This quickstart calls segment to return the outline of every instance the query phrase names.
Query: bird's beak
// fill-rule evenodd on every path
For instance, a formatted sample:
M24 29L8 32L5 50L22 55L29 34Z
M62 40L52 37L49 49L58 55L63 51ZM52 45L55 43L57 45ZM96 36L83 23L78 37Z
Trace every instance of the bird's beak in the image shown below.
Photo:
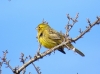
M37 26L35 29L38 30Z

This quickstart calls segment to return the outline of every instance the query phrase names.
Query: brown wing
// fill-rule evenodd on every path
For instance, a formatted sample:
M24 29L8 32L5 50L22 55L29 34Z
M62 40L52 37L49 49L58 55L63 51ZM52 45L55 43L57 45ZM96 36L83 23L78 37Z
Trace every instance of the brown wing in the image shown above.
M49 38L55 40L60 40L61 38L61 34L53 29L49 29Z

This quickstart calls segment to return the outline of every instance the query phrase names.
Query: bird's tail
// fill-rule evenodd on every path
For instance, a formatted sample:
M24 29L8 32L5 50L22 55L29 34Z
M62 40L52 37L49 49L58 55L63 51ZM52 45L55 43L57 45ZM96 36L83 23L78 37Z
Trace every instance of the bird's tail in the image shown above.
M75 48L71 49L76 52L80 55L84 57L85 55L79 50Z
M71 43L67 43L67 46L75 52L77 52L79 55L84 56L85 56L82 52L74 47Z

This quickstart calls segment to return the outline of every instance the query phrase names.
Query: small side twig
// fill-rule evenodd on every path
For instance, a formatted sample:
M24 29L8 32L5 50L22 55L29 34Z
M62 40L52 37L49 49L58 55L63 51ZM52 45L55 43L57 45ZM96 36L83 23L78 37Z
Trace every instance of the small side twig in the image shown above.
M77 21L79 13L77 13L75 18L72 18L68 15L70 14L67 14L68 22L65 28L66 28L66 37L69 37L69 32ZM72 24L70 24L70 19L72 22Z
M53 48L49 50L47 50L39 55L33 56L35 57L31 59L20 67L16 72L17 73L19 73L30 64L33 62L38 61L36 60L40 59L54 51L58 49L56 48L58 48L66 44L67 43L69 43L69 39L67 42L63 42L59 45L58 45Z
M21 52L21 57L18 59L20 59L20 63L21 62L24 64L27 58L28 60L28 57L26 57L24 59L24 54L22 53ZM25 74L26 70L26 67L25 69L24 67L23 72L22 74Z
M13 69L9 63L10 63L10 59L9 61L7 61L7 57L6 56L8 52L7 50L5 51L3 51L3 57L1 57L2 63L1 61L0 68L3 64L7 65L6 68L10 68L12 71L13 73Z
M0 74L2 73L1 66L2 68L2 62L0 62Z
M33 62L32 61L32 65L33 65L35 69L38 74L41 74L40 69L38 66L37 68ZM31 59L32 58L29 54L29 58Z
M39 44L38 51L37 50L37 55L40 55L41 44Z
M81 38L82 38L85 33L89 32L92 28L94 26L97 24L97 25L100 24L100 17L97 17L97 20L95 22L91 23L89 19L87 20L89 25L87 27L86 25L86 30L85 31L81 31L81 28L79 32L80 32L80 35L73 39L71 40L76 41Z

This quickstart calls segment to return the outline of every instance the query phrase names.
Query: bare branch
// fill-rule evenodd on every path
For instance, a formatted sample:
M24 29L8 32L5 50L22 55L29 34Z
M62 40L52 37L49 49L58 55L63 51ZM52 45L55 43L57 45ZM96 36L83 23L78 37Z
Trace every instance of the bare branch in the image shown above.
M2 62L0 62L0 74L1 74L1 68L3 63L5 63L7 66L8 67L11 69L14 74L20 74L21 71L23 71L23 74L25 74L26 70L26 67L31 64L33 64L34 67L38 74L41 74L39 67L36 67L34 63L32 63L40 59L41 59L45 56L48 55L56 50L59 50L56 48L62 47L60 46L65 46L69 49L70 49L66 44L70 42L74 42L83 37L83 35L84 35L91 30L91 28L97 24L100 24L100 17L97 17L97 20L93 23L92 24L88 18L87 20L89 25L87 26L85 31L83 31L80 29L79 33L80 31L80 35L73 39L71 38L69 38L69 32L77 21L77 20L79 13L78 13L75 18L75 19L72 18L68 15L70 14L67 14L68 22L67 26L66 27L66 32L65 36L67 36L64 38L67 38L67 41L65 41L66 39L60 44L51 49L44 51L46 52L40 53L38 55L39 50L40 52L41 46L42 45L39 46L37 54L32 58L31 59L31 55L30 57L29 55L30 59L28 62L25 62L27 58L28 57L24 58L24 54L22 52L21 55L20 62L21 62L24 64L20 67L15 67L15 69L12 68L9 63L11 61L7 61L6 54L9 52L7 51L4 52L3 50L3 57L1 58ZM44 23L48 24L49 23L43 20L43 24ZM72 24L70 24L70 21L72 21ZM30 72L28 73L30 74Z
M37 55L40 55L41 44L39 44L38 51L37 50Z
M21 57L18 59L20 59L20 63L21 61L24 65L25 61L29 58L27 57L24 58L24 53L21 53Z
M13 69L9 63L10 61L11 60L7 61L6 59L5 63L6 61L5 65L6 64L8 69L8 66L12 71L13 73Z
M99 24L100 24L100 18L98 18L95 22L90 25L89 25L88 29L87 27L85 31L81 31L81 28L80 30L80 34L77 38L73 39L68 39L68 41L64 42L63 42L59 45L55 46L55 47L44 52L39 55L34 56L34 58L32 58L27 62L20 67L16 72L16 73L20 72L19 73L30 64L33 62L38 61L36 60L40 59L54 51L58 49L57 48L61 47L62 46L66 45L66 43L72 42L78 40L80 38L94 26L94 25ZM66 46L67 48L69 47L67 46ZM69 18L69 17L68 16L68 18Z
M72 18L68 15L70 14L67 14L68 22L65 28L66 28L66 34L65 34L67 38L69 36L69 32L77 21L77 20L79 13L77 13L75 18ZM70 21L72 21L72 24L70 24Z
M58 49L56 48L62 47L60 46L67 45L65 44L71 42L68 40L67 42L63 42L59 45L58 45L53 48L46 51L39 55L33 56L35 57L31 59L20 67L17 71L16 69L16 73L19 73L30 64L33 62L38 61L36 60L40 59L54 51Z
M42 23L47 24L49 23L47 22L43 19Z
M6 64L7 65L6 68L10 68L12 71L13 73L13 69L10 64L9 65L10 59L8 62L6 56L8 52L7 50L5 51L3 51L3 57L0 59L2 60L1 65L2 67L2 64Z
M88 20L89 26L87 26L85 31L81 31L80 34L80 35L73 39L73 41L77 41L78 39L82 38L83 35L91 30L93 26L97 25L95 24L100 24L100 17L97 17L97 20L91 24L89 18Z
M1 66L2 68L2 62L0 62L0 74L2 73Z
M13 73L15 74L19 74L21 73L16 71L20 68L19 67L15 67L13 70Z
M32 61L32 65L33 65L35 69L38 74L41 74L40 69L38 66L37 68L33 62ZM29 54L30 60L32 58Z
M26 57L24 59L24 53L21 53L21 57L18 59L22 59L19 61L22 62L24 64L27 58L28 60L28 57ZM25 74L26 70L26 68L24 68L22 72L24 72L21 74Z

